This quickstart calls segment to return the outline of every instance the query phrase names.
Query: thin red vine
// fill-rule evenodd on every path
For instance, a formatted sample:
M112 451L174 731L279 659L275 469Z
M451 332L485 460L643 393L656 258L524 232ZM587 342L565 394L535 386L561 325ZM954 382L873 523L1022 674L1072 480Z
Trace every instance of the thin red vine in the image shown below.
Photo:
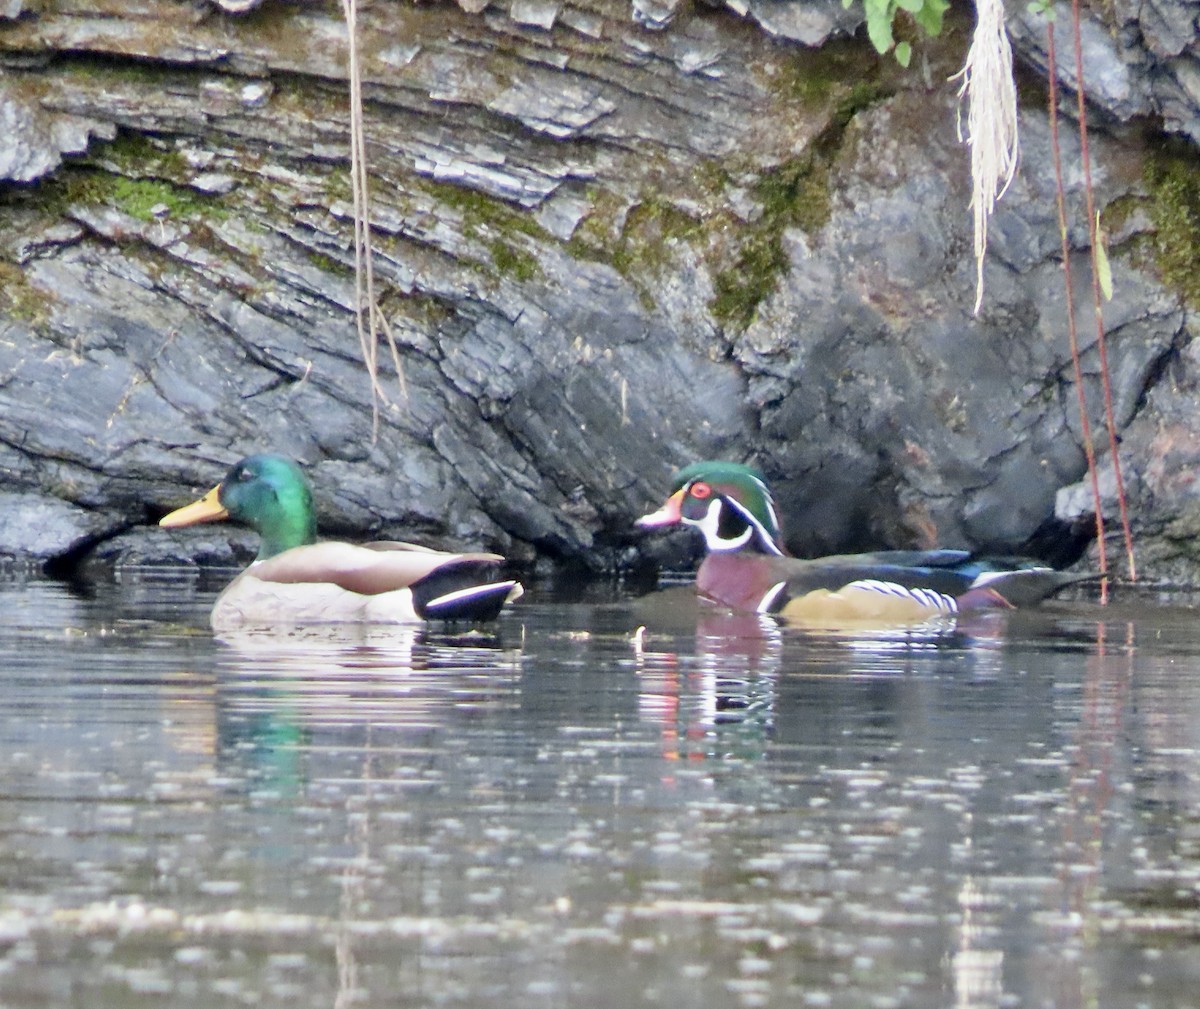
M1047 20L1047 51L1049 67L1049 115L1050 137L1056 184L1056 204L1062 249L1062 260L1065 282L1066 304L1069 343L1079 404L1082 438L1095 508L1095 517L1101 579L1101 604L1107 603L1108 572L1103 513L1095 455L1092 439L1078 345L1070 261L1070 246L1068 234L1057 112L1056 54L1053 21Z
M1105 408L1105 416L1130 579L1136 581L1136 567L1119 454L1102 311L1103 298L1100 284L1097 254L1099 238L1090 163L1083 68L1079 0L1072 0L1072 19L1077 87L1077 98L1081 159L1083 169L1092 263L1092 286L1096 335ZM1050 78L1054 79L1056 63L1050 58ZM1101 503L1097 497L1097 511Z

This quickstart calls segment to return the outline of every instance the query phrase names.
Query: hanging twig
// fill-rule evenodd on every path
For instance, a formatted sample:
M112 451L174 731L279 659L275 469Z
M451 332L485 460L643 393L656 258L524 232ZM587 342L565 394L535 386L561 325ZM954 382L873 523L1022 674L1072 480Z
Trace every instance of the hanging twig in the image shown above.
M1090 165L1081 37L1079 1L1072 0L1072 17L1081 159L1083 172L1090 240L1094 313L1106 423L1130 580L1136 581L1136 566L1119 453L1102 310L1103 294L1101 289L1099 257L1104 254L1100 246L1098 215L1096 210ZM1052 57L1050 63L1050 76L1055 77L1055 65Z
M962 78L958 99L968 98L967 141L970 148L973 189L971 204L974 214L974 250L977 268L977 296L973 311L978 315L983 299L983 273L990 216L1014 177L1019 158L1016 90L1013 75L1011 48L1005 27L1003 0L977 0L977 22L964 67L951 79ZM958 125L959 139L963 141L961 111Z
M1107 603L1108 572L1102 503L1079 352L1073 293L1064 185L1058 127L1058 102L1054 28L1053 21L1047 19L1047 46L1049 69L1049 90L1048 105L1051 147L1056 181L1056 204L1060 235L1065 287L1065 299L1069 342L1080 414L1081 432L1095 509L1095 518L1101 580L1101 604Z
M407 398L407 390L401 360L390 326L379 307L375 291L370 220L369 179L366 156L364 118L362 100L362 76L357 43L357 0L342 0L348 38L348 63L351 147L351 176L354 208L356 289L355 294L356 325L364 362L368 373L372 395L372 441L378 436L380 404L390 402L378 379L378 347L380 332L384 334L390 349L403 398Z

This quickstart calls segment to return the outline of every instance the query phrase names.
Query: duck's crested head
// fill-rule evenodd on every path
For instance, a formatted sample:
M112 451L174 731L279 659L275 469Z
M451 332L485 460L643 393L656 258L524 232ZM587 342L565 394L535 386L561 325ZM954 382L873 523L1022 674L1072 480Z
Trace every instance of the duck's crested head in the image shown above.
M637 524L643 527L658 527L681 523L700 529L710 550L726 552L743 549L772 554L783 554L778 517L769 489L761 472L752 466L728 461L701 461L683 468L674 475L669 498L660 510L640 518Z

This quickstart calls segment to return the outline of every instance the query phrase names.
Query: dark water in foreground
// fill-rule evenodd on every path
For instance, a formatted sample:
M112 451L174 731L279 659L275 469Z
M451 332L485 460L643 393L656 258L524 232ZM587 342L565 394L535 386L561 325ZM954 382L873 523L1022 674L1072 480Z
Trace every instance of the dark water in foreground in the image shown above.
M648 613L626 598L586 604L524 600L501 623L497 638L455 641L395 630L333 639L215 642L204 626L211 595L184 581L126 579L85 599L49 582L0 583L0 1006L31 1007L233 1006L528 1007L1167 1007L1200 1005L1200 624L1186 607L1064 605L1027 615L997 616L940 637L829 638L689 609ZM650 625L640 654L629 632Z

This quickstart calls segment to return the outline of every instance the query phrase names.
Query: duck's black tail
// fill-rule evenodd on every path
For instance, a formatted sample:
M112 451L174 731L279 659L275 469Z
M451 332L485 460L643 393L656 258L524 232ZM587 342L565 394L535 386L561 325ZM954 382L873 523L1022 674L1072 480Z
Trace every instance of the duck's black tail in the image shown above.
M521 585L514 579L484 580L495 578L497 565L471 560L463 560L443 565L411 586L414 608L418 616L426 620L436 620L482 622L496 619L506 603L519 597L523 591Z
M1049 568L1026 568L1008 571L998 571L981 574L972 585L972 592L984 591L997 593L1008 605L1020 608L1035 605L1053 596L1070 586L1099 580L1102 576L1093 572L1080 573L1059 571Z

